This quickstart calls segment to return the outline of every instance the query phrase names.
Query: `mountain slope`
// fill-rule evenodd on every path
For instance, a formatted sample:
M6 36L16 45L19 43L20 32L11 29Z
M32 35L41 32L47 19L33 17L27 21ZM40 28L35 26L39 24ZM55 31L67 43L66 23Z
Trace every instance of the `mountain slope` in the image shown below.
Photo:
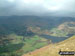
M63 51L75 51L75 47L74 49L75 45L75 36L74 36L70 38L69 39L56 44L51 44L47 46L42 48L30 53L23 55L24 56L60 56L58 53L60 49Z
M65 22L61 24L57 27L52 29L51 30L52 33L51 34L52 36L63 37L67 37L71 35L74 35L75 33L75 22L71 21L73 22Z

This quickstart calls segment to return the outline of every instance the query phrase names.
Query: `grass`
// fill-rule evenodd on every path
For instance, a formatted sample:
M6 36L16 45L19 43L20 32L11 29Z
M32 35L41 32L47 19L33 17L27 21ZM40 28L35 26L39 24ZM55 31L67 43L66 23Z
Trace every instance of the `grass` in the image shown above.
M22 49L25 51L23 52L30 52L37 49L42 47L43 46L47 45L48 44L47 41L47 39L46 42L43 42L43 40L45 40L44 38L40 38L39 36L35 36L32 38L27 39L29 38L25 38L25 44ZM39 42L40 41L42 42Z
M14 39L9 41L11 42L8 43L8 45L7 45L0 47L0 55L10 56L15 55L13 56L17 55L15 56L19 55L20 56L25 53L31 52L46 45L48 44L47 39L37 36L37 35L30 37L19 36L14 34L10 34L12 35L8 35L7 38L10 39ZM23 40L23 38L24 38L24 39ZM7 43L6 43L6 44L7 44Z
M62 37L66 37L68 34L68 32L60 30L56 28L55 28L50 31L54 33L51 34L51 36Z

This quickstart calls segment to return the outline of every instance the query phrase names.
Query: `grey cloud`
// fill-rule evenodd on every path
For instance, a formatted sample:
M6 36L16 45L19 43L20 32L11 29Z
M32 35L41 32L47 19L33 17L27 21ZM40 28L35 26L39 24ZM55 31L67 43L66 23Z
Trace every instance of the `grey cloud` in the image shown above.
M50 2L50 0L47 0L47 1L46 0L42 0L43 2L42 3L39 3L39 2L37 4L34 2L32 3L25 4L25 3L24 4L21 2L21 0L15 0L15 2L8 2L8 0L0 0L0 16L10 16L10 15L46 15L46 14L52 15L52 16L72 16L72 17L75 17L75 0L63 0L63 3L61 2L58 3L59 0L57 1L57 4L53 4L58 6L58 5L61 5L61 8L58 10L57 11L51 11L51 10L48 10L48 8L45 5L51 6L52 3ZM50 3L49 2L50 2ZM51 3L51 4L50 3Z

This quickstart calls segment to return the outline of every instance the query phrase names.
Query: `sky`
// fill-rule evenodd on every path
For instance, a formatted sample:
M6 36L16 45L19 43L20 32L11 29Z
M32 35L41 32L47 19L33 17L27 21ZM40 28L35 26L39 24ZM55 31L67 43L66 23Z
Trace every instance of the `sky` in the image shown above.
M19 15L36 15L40 16L44 15L48 16L46 15L51 16L64 16L75 17L75 0L0 0L0 16L6 16Z

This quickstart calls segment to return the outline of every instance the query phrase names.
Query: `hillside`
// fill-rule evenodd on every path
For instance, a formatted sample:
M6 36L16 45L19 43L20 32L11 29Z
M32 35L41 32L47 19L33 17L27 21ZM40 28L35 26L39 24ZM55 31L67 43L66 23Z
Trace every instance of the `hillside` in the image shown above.
M51 44L42 48L39 49L30 53L29 53L22 56L60 56L58 53L60 49L63 51L75 51L75 36L72 37L66 40L56 44Z
M67 36L75 34L75 22L71 21L72 22L65 22L61 24L55 28L54 28L50 30L51 34L49 35L60 37L69 37Z

